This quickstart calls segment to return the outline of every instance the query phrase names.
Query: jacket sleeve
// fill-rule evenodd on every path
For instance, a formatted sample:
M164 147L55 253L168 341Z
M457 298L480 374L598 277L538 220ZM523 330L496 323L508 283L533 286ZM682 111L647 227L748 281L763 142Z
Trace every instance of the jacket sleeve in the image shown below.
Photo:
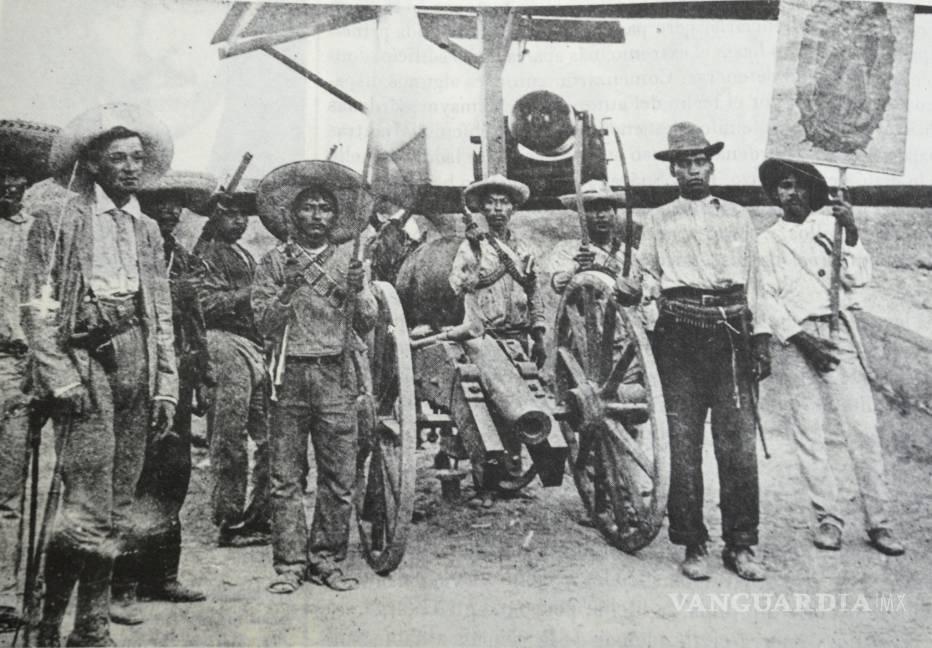
M251 286L245 286L238 288L228 279L225 270L225 265L222 253L216 251L216 247L212 244L207 246L202 257L203 265L202 279L199 283L198 297L201 304L203 315L208 326L219 326L226 321L239 321L244 315L248 316L251 300Z
M280 335L285 326L292 316L293 310L291 304L283 304L278 298L285 285L283 269L275 251L272 250L263 257L257 267L251 288L251 303L257 328L261 337L266 340L273 339Z
M478 278L478 261L470 246L469 242L464 240L458 249L454 258L449 278L450 285L455 295L461 296L466 292L472 292Z
M82 384L81 377L71 357L63 346L59 331L66 314L66 309L62 308L59 282L54 279L61 274L60 266L62 255L55 253L63 246L55 246L56 237L49 215L43 212L37 212L27 237L25 265L20 286L21 308L21 322L28 341L33 361L35 387L40 398L54 396L71 387ZM51 284L53 294L47 295L44 287Z
M755 313L755 320L766 318L769 329L782 344L801 330L799 324L784 304L778 247L770 234L764 232L758 239L760 293L758 297L758 303L761 307L761 314ZM755 330L757 330L758 321L755 321Z
M748 304L753 317L752 324L752 334L771 334L770 318L767 312L767 304L768 300L761 282L760 264L757 235L749 214L745 211L745 229L744 234L748 273L746 285Z
M148 247L146 253L149 257L152 270L152 297L155 315L154 330L156 341L156 387L153 399L168 400L177 403L178 393L178 380L177 365L174 350L174 334L171 290L163 252L163 241L155 221L148 221L147 226Z
M375 325L378 314L378 304L371 290L371 284L366 284L360 292L356 296L355 315L353 325L355 331L360 335L364 335L370 331Z

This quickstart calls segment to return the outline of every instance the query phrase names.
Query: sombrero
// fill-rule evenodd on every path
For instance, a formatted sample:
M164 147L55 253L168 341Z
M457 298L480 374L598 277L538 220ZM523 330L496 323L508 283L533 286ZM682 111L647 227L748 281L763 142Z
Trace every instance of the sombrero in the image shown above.
M526 202L530 195L530 190L527 185L507 178L499 174L495 174L486 179L474 182L464 189L464 197L474 208L478 206L482 197L491 191L497 191L508 194L516 207Z
M160 178L150 180L143 185L138 192L138 197L143 201L150 201L165 196L175 196L179 197L184 207L193 212L205 215L208 201L218 186L218 179L209 173L186 171L170 170Z
M147 154L143 175L143 182L152 181L169 170L173 156L173 141L168 128L149 111L137 105L125 103L113 103L92 108L77 116L60 131L52 144L50 162L53 172L63 178L69 177L76 162L80 159L87 146L98 137L117 127L122 127L139 134Z
M340 243L350 240L367 225L372 205L372 197L368 192L360 191L362 177L350 168L331 161L310 160L289 163L273 170L260 181L256 195L256 199L259 216L266 228L277 238L284 241L288 239L290 215L293 202L300 192L311 186L319 186L331 192L336 199L339 218L330 237L333 242Z
M605 180L592 179L582 185L580 193L585 207L594 202L604 202L608 203L614 207L621 207L625 205L625 192L612 190ZM568 209L576 210L576 193L572 194L566 194L559 197L560 202Z
M708 141L702 129L698 126L690 122L680 122L671 126L668 132L668 149L654 154L655 159L670 162L680 158L704 153L710 158L720 152L724 147L724 142L718 142L713 144Z
M811 164L774 158L768 158L759 167L759 179L766 194L774 201L774 190L777 184L790 173L794 174L799 181L807 184L809 188L810 210L817 211L826 205L828 201L828 187L824 176Z
M0 120L0 167L15 170L24 174L29 182L33 183L50 175L49 156L53 140L60 129L55 126L18 119Z

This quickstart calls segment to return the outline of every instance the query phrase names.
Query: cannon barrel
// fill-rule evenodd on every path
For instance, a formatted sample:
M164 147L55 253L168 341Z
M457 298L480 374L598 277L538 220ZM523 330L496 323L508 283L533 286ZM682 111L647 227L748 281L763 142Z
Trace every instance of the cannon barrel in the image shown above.
M520 440L529 445L535 445L547 440L551 430L551 420L547 412L541 409L537 400L531 393L522 377L495 340L487 336L468 340L461 343L472 363L478 368L480 383L485 391L488 399Z

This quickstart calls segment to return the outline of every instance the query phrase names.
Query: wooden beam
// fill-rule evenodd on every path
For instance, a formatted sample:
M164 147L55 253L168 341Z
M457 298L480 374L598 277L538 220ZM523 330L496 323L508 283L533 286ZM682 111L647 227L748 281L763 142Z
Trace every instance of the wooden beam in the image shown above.
M531 17L530 29L522 31L521 38L533 41L572 42L585 43L617 43L624 42L624 32L617 20L545 18ZM433 33L442 34L450 38L473 39L478 37L475 16L471 11L467 13L462 9L443 12L421 8L418 15L424 33ZM516 11L526 16L532 15L524 7L518 7Z
M512 10L502 7L483 7L478 9L478 30L482 45L482 58L480 68L482 101L482 173L484 178L494 174L506 175L506 154L502 84L502 74L510 45L510 36L506 32Z
M479 69L481 65L481 57L452 41L449 36L439 29L436 23L430 21L426 22L422 20L420 24L422 33L425 39L474 68Z
M367 109L364 104L325 80L308 69L296 61L271 46L262 46L260 49L299 74L355 109L366 115Z

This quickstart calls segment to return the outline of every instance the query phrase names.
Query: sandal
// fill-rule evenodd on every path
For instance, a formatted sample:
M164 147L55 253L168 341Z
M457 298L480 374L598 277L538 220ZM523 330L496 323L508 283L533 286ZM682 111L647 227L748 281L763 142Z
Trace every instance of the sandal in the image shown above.
M277 575L269 584L266 589L271 593L278 594L293 594L300 586L302 581L300 573L291 571L287 571Z
M335 591L349 591L353 590L358 586L359 582L358 578L345 576L339 568L332 568L325 572L319 571L309 572L307 580L315 584L326 586Z

